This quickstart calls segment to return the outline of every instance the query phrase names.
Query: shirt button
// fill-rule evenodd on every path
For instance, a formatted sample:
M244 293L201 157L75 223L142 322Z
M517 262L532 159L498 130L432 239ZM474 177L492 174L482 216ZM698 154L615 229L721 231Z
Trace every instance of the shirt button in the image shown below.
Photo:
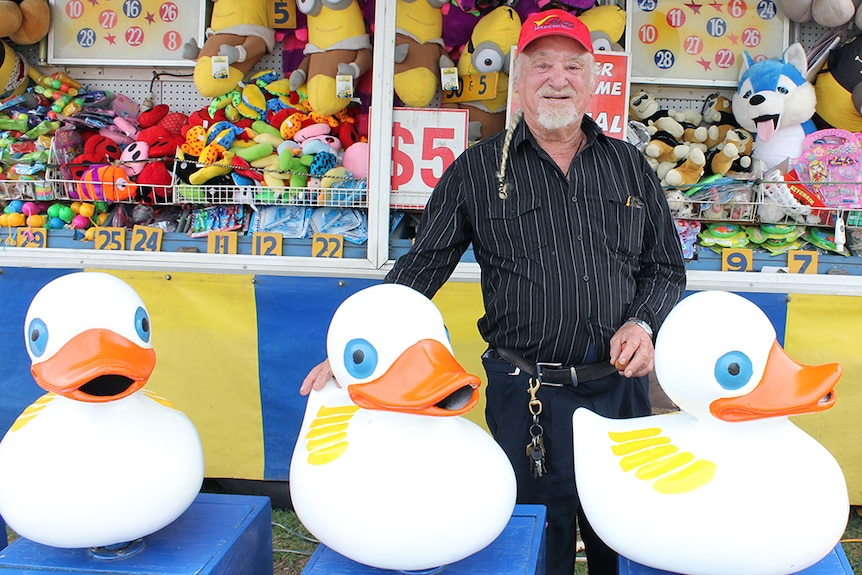
M584 275L583 278L584 282L589 281L589 277L588 275Z
M576 196L573 196L572 199L573 202L576 203L577 203L578 200Z
M583 236L580 234L578 234L576 238L579 241L583 241Z

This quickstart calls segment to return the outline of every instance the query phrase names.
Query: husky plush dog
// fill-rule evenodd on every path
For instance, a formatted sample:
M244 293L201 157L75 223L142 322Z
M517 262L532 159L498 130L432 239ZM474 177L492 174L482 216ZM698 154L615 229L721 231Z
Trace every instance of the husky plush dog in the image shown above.
M788 157L793 159L801 155L803 142L807 134L816 130L812 117L815 113L816 99L814 87L806 80L807 58L801 43L794 43L787 48L781 59L768 59L755 62L746 51L741 66L737 91L732 97L732 108L734 116L740 125L755 134L755 144L752 156L764 162L766 168L775 167Z

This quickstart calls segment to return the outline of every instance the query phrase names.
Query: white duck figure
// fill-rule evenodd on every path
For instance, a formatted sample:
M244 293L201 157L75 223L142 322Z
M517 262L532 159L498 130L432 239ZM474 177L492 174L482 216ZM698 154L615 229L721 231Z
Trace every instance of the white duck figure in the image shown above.
M142 390L156 364L149 315L139 295L126 283L112 275L95 271L66 274L48 283L34 297L25 318L25 344L32 361L31 372L39 386L49 391L21 413L0 443L0 514L17 534L44 545L63 548L108 547L131 542L159 530L180 516L196 498L203 479L203 455L199 437L192 421L161 398Z
M711 290L690 295L674 308L661 328L656 343L656 376L667 394L682 412L625 420L606 419L582 408L573 415L576 482L585 512L599 536L619 553L638 563L667 571L700 575L773 575L794 573L811 566L827 555L840 539L848 521L849 505L846 484L838 463L824 447L789 421L786 416L823 411L835 403L834 387L843 371L839 365L803 366L790 359L776 341L774 326L757 306L739 295ZM707 322L702 319L719 310L723 319Z
M327 336L327 353L336 379L310 394L302 427L292 458L289 481L292 504L302 523L326 545L354 561L383 569L406 570L430 569L463 559L490 544L506 527L515 504L515 477L507 457L486 431L460 415L476 406L480 379L466 373L454 358L440 312L427 297L405 286L386 284L369 287L347 298L334 314Z

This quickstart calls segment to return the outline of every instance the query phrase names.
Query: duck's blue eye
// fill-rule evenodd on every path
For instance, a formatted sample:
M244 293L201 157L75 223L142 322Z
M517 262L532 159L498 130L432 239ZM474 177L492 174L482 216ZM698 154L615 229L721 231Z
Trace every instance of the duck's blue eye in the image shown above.
M358 379L363 379L369 377L374 371L378 363L378 355L376 350L372 344L364 339L359 338L351 340L345 347L344 356L344 364L349 374Z
M135 329L137 334L143 342L149 342L151 336L150 325L150 320L147 311L142 307L138 307L135 314Z
M34 318L29 324L27 332L27 341L30 351L35 357L39 357L45 352L48 342L48 330L46 324L40 318Z
M736 390L741 388L749 382L753 374L752 363L749 357L742 352L738 351L731 351L723 355L716 361L714 373L717 381L722 387L728 390Z

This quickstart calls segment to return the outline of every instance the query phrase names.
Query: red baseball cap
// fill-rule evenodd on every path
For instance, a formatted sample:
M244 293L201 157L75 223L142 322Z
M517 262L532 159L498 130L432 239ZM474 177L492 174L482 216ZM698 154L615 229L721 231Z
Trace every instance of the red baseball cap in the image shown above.
M539 38L556 35L570 38L578 42L589 52L593 52L590 32L586 25L570 12L557 9L530 14L526 19L521 29L517 47L520 54L530 43Z

